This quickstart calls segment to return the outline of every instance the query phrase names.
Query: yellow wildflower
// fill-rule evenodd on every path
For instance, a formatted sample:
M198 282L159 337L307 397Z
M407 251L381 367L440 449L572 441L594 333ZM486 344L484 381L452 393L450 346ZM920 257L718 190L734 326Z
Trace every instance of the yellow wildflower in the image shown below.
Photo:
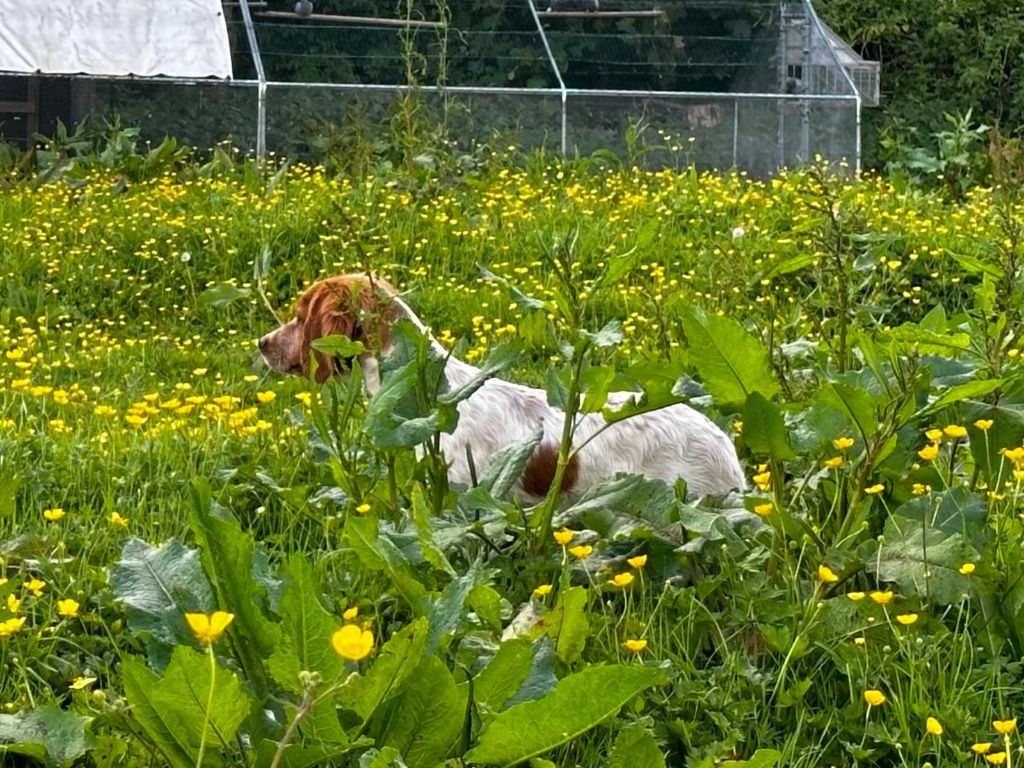
M546 596L552 592L553 588L552 584L549 583L540 585L535 588L532 593L535 597L542 598Z
M568 552L576 558L581 560L590 556L593 551L593 546L588 544L589 545L579 545L569 548Z
M976 568L975 564L971 562L967 562L962 565L958 569L961 574L965 575L969 575L975 572Z
M370 512L372 507L369 503L363 503L358 505L354 510L359 514L366 514Z
M865 488L865 493L869 495L876 495L882 493L885 489L884 484L876 484L869 487Z
M43 516L47 521L54 522L61 520L66 514L62 508L50 508L43 511Z
M82 690L92 685L98 679L95 677L78 676L68 687L72 690Z
M956 424L951 424L944 427L942 431L944 435L952 439L961 439L967 435L967 431L964 426Z
M627 639L624 643L625 647L632 652L639 654L647 648L648 642L646 639L641 638L639 639Z
M760 504L753 506L753 511L757 514L761 516L766 516L771 513L774 507L773 502L768 502Z
M1017 718L1013 718L1008 720L995 720L992 724L994 729L1001 735L1007 735L1013 732L1016 728L1017 722Z
M24 584L25 588L31 592L36 597L40 597L42 594L42 590L46 587L46 582L35 578L33 578Z
M219 638L234 619L234 614L218 610L210 614L200 613L186 613L185 618L191 630L203 644L210 645Z
M26 617L16 617L0 622L0 638L8 637L18 631L26 621Z
M556 542L563 547L569 544L572 540L574 535L574 531L564 529L559 531L555 531L553 535Z
M343 611L343 618L347 621L352 621L358 616L359 610L358 606L353 606Z
M830 567L824 564L820 564L817 569L817 575L820 581L824 583L835 583L839 578Z
M648 557L646 554L642 554L627 559L627 563L632 567L636 569L642 569L646 564Z
M832 440L832 444L836 450L843 451L847 450L853 446L855 442L853 438L843 436Z
M894 592L888 591L872 591L869 596L876 604L885 605L891 603L894 597Z
M981 742L972 744L971 749L975 754L982 755L986 753L990 750L992 746L992 742Z
M769 490L771 485L771 471L763 471L753 476L753 481L758 488L763 491Z
M128 526L128 520L117 512L113 511L107 518L108 522L117 526L127 528Z
M932 461L938 456L939 448L937 443L932 443L921 448L916 454L924 461Z
M882 692L876 689L869 689L864 691L863 696L866 703L870 706L880 706L886 702L887 698Z
M985 760L991 764L1002 765L1006 760L1007 756L1006 752L1001 751L988 754L985 755Z
M918 619L918 614L914 613L910 613L908 614L900 614L896 616L896 620L901 624L905 626L909 626L915 623Z
M925 434L928 439L933 442L939 442L943 435L943 430L939 428L932 428L925 431Z
M938 719L934 717L928 717L926 720L926 730L930 735L937 736L942 735L944 730L943 727Z
M369 655L373 648L374 642L373 632L361 628L354 624L346 624L333 634L331 640L334 650L345 659L352 661L359 661Z
M979 419L974 422L974 427L981 431L986 431L992 427L994 423L992 419Z
M633 574L629 572L624 572L615 575L608 583L613 586L620 587L627 587L633 582L635 578Z
M79 611L80 605L77 601L71 598L67 598L58 601L57 605L58 609L58 614L63 617L72 618L77 616Z
M256 397L257 401L261 404L268 404L272 402L276 397L276 393L272 391L260 391L256 393Z
M825 460L822 464L827 468L832 469L836 469L842 466L844 462L844 459L842 455L838 455Z
M866 597L866 593L857 591L847 593L847 596L851 601L858 602L862 600Z

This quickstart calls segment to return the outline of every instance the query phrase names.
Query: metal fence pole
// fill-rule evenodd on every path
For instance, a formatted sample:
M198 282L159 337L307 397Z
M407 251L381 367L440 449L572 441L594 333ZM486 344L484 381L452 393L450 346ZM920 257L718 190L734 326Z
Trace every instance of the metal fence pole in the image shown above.
M266 140L266 112L267 82L252 17L247 0L240 0L240 7L257 77L257 115L256 154L258 159L264 159L267 153Z
M567 154L567 90L552 52L539 16L532 0L526 0L539 34L549 62L558 82L561 100L561 150L563 157Z

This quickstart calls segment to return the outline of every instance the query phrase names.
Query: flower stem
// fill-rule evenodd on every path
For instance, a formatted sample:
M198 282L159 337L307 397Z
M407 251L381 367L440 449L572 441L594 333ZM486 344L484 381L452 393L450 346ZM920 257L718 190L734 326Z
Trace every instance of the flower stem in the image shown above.
M205 750L207 734L211 710L212 710L215 686L216 665L216 661L211 642L207 646L207 651L210 663L210 669L211 677L204 717L203 727L196 764L196 768L201 768Z

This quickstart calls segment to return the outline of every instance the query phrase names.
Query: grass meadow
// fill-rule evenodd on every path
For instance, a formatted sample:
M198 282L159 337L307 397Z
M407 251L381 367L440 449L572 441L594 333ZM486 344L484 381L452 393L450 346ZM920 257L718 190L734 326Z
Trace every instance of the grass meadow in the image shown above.
M445 766L1010 766L1024 760L1015 720L1024 710L1024 378L1020 360L1024 201L1018 189L975 188L958 200L872 176L851 182L814 168L770 179L611 167L597 161L549 162L507 150L454 171L386 171L356 179L301 165L176 161L164 165L81 163L49 176L8 175L0 191L0 763L58 765ZM322 276L369 268L393 282L446 347L505 376L549 389L551 400L599 411L608 389L635 388L649 407L687 399L734 435L750 482L746 493L706 500L643 478L620 478L584 494L524 508L497 471L471 489L447 487L430 435L451 416L454 401L426 384L437 363L408 335L390 399L368 402L356 379L317 385L261 368L255 345L304 286Z

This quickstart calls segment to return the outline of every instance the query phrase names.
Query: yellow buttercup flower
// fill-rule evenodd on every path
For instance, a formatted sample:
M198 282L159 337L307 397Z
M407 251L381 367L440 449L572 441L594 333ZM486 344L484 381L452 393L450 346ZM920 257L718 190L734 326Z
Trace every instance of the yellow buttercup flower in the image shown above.
M936 736L942 735L944 730L943 727L938 719L934 717L928 717L926 720L926 729L927 733Z
M636 569L642 569L646 565L648 557L646 554L642 554L627 559L627 563L632 567Z
M838 575L828 566L824 564L820 564L817 569L817 575L820 581L824 583L834 583L839 579Z
M627 649L638 654L642 652L647 648L648 642L646 639L641 638L639 639L628 639L623 643Z
M967 431L964 426L956 424L951 424L946 426L942 430L944 435L952 439L961 439L967 435Z
M185 618L189 626L200 642L206 645L210 645L220 637L234 619L234 614L218 610L210 614L200 613L186 613Z
M918 614L914 613L908 614L901 614L896 616L896 620L902 625L907 626L914 624L918 619Z
M774 505L772 502L768 502L760 504L753 506L753 511L760 516L766 516L773 511Z
M58 615L68 618L72 618L77 616L79 611L80 605L76 600L69 598L57 601Z
M992 746L992 742L980 742L972 745L971 747L971 751L978 755L982 755L986 753L990 750Z
M885 605L891 603L894 597L894 593L890 591L872 591L869 596L876 604Z
M939 452L938 444L932 443L918 450L917 454L923 461L932 461L938 456Z
M865 488L865 493L869 495L876 495L881 493L885 490L885 486L882 484L876 484Z
M272 391L260 391L256 393L256 397L257 401L261 404L268 404L274 401L276 397L276 393Z
M593 545L578 545L570 548L567 550L576 558L581 560L590 556L593 551Z
M540 585L535 588L532 593L535 597L542 598L546 596L552 592L553 588L552 584L549 583Z
M354 624L346 624L333 634L331 640L334 650L345 659L352 661L359 661L369 655L373 648L374 638L372 631L362 629Z
M92 685L97 679L96 677L78 676L68 687L72 690L82 690Z
M0 622L0 638L8 637L18 631L26 621L26 617L16 617Z
M851 601L858 602L862 600L866 597L866 593L857 591L847 593L847 596Z
M928 439L933 442L939 442L943 435L943 430L939 428L932 428L925 431L925 434Z
M876 689L869 689L864 691L863 696L866 703L870 706L880 706L886 702L887 698L882 692Z
M113 511L107 518L110 523L117 526L127 528L128 526L128 520L117 512Z
M43 511L43 516L47 521L54 522L61 520L66 514L62 508L51 508Z
M986 431L992 427L994 422L990 419L979 419L974 422L974 426L981 431Z
M1016 728L1017 722L1017 718L1006 720L995 720L992 724L995 730L1002 735L1006 735L1012 733Z
M844 462L844 459L842 455L838 455L825 460L822 464L827 468L832 469L836 469L842 466Z
M352 621L358 616L359 610L358 606L353 606L343 611L343 618L347 621Z
M966 562L959 567L959 572L964 575L969 575L975 572L976 568L975 564L971 562Z
M356 506L355 511L359 514L366 514L370 512L372 508L370 504L365 502Z
M985 760L991 764L1000 765L1006 762L1007 754L1006 752L1002 751L988 754L985 755Z
M24 585L26 589L30 591L35 597L40 597L46 585L46 582L36 578L32 578Z
M612 579L608 581L609 584L618 587L626 587L633 583L635 578L633 574L629 572L624 572L615 575Z
M12 593L7 595L6 603L6 607L11 614L17 614L24 600L18 598Z
M847 450L853 446L856 441L852 438L844 436L832 440L832 444L836 450L843 451Z
M553 534L556 543L564 547L568 545L572 540L574 535L574 531L562 529L564 530L556 531Z
M758 488L763 491L769 490L771 485L771 471L763 471L753 476L753 481Z

